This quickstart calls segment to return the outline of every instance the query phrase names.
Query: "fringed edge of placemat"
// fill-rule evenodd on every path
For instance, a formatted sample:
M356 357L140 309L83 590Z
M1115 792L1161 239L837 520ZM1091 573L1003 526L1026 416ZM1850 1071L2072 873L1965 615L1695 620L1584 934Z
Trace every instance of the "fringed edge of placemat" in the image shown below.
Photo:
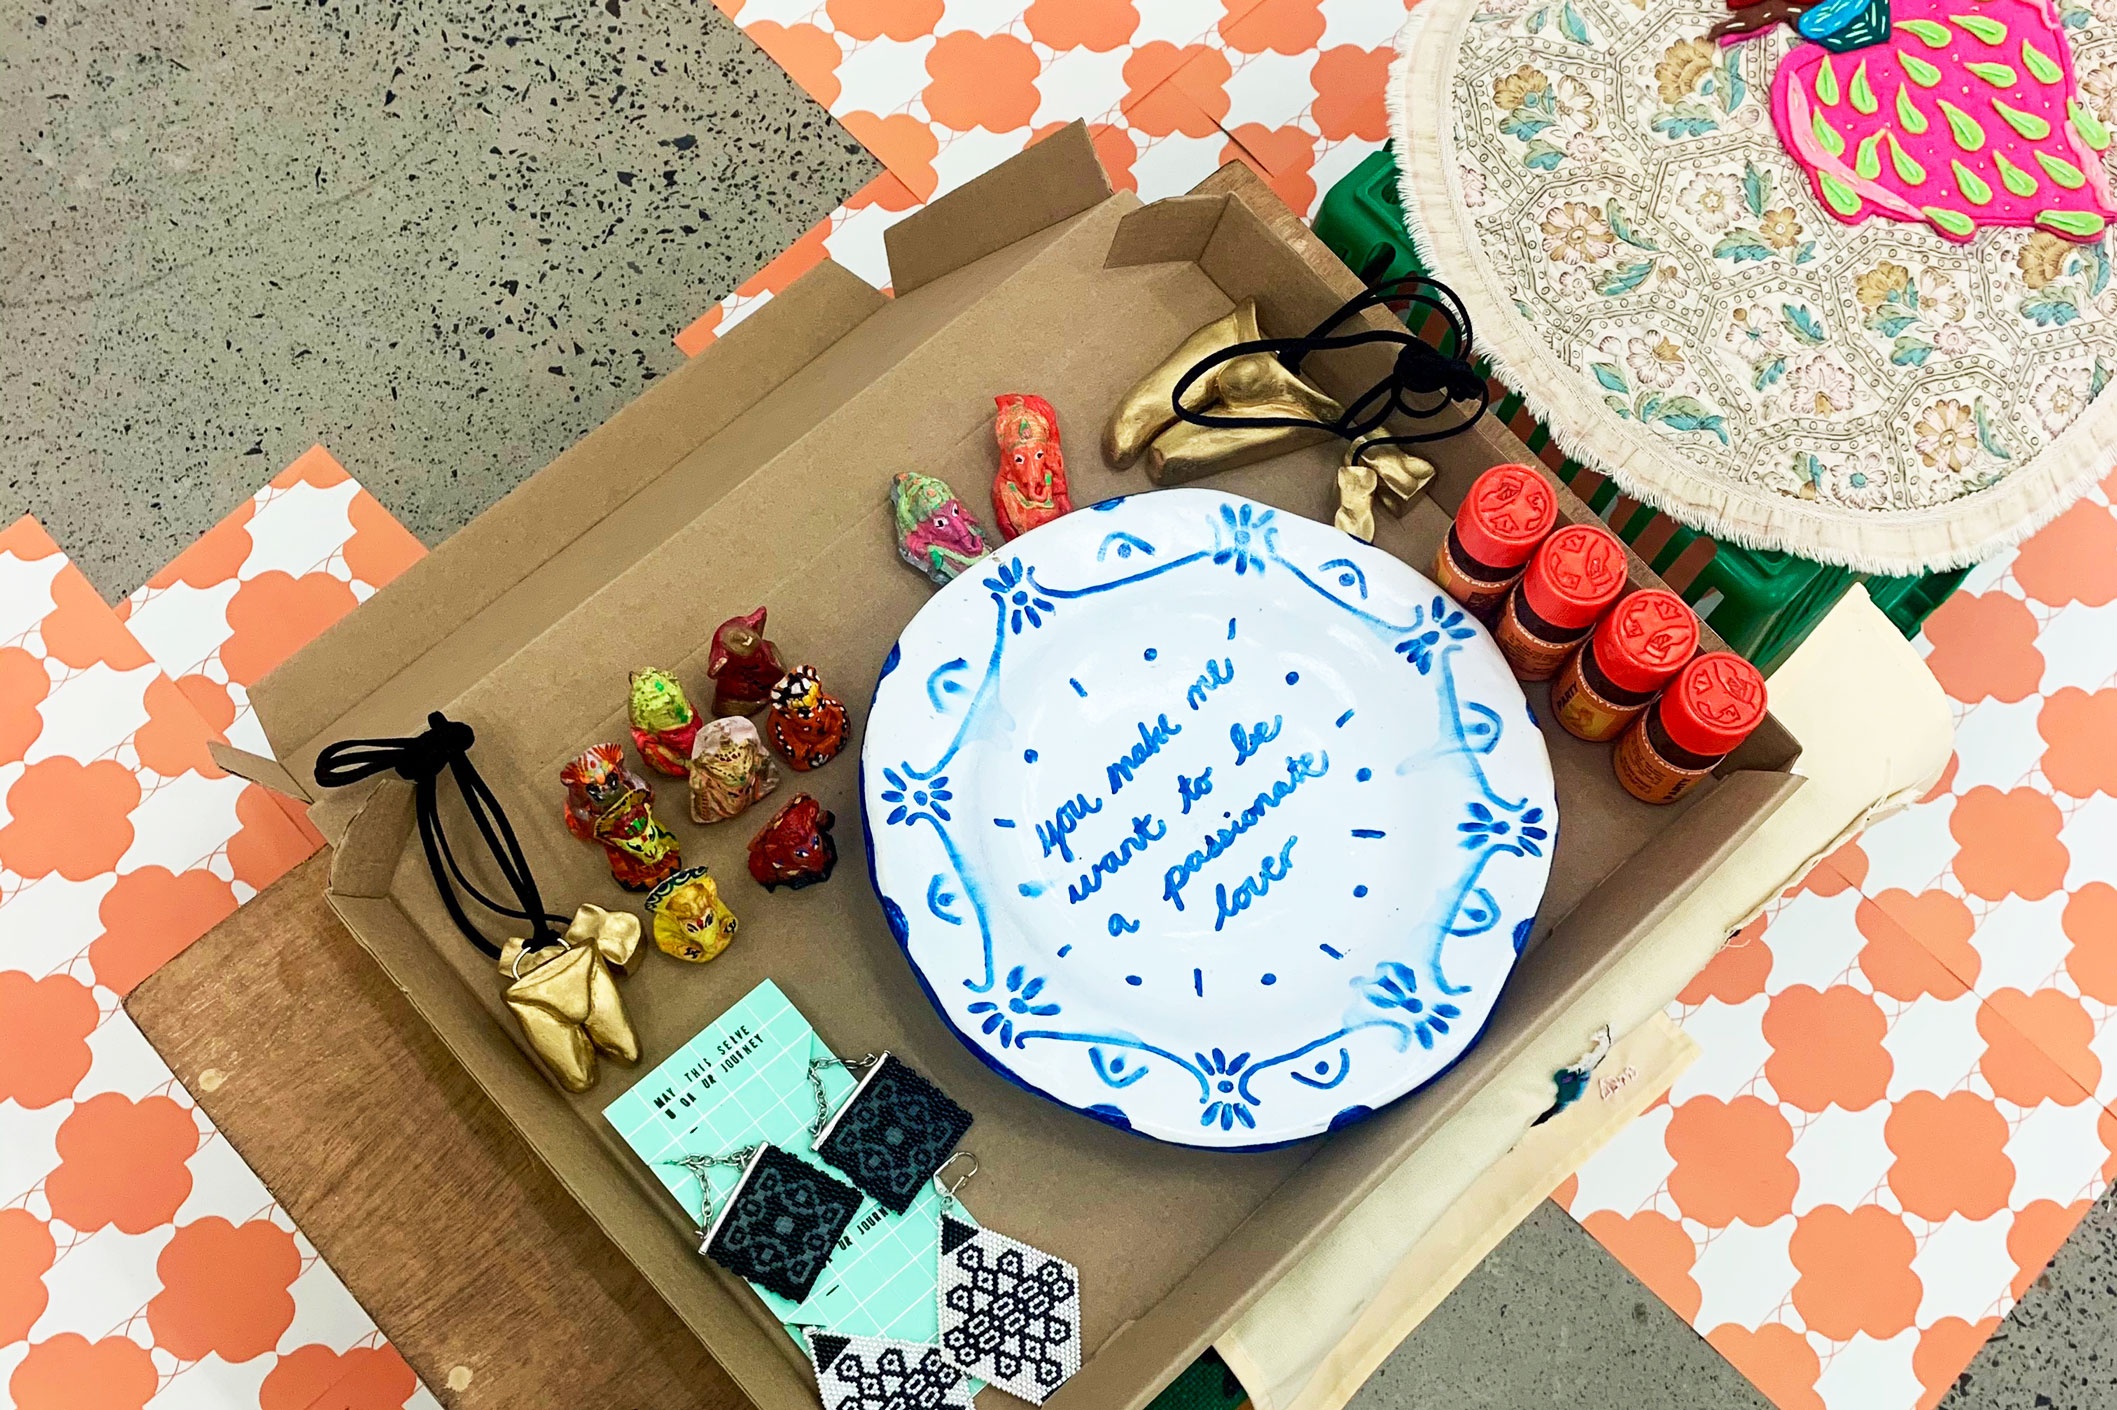
M1399 196L1410 238L1423 266L1462 296L1476 327L1476 351L1544 426L1564 455L1613 479L1626 494L1720 540L1886 575L1904 576L1968 566L2013 546L2064 511L2108 471L2117 441L2117 394L2101 396L2027 467L2013 471L1996 485L1931 509L1865 512L1707 480L1663 463L1681 448L1652 440L1584 395L1581 375L1524 330L1508 295L1494 285L1479 256L1458 235L1461 222L1438 228L1419 218L1418 190L1445 192L1452 212L1463 212L1449 116L1459 24L1475 0L1427 0L1412 11L1399 33L1386 96L1398 167ZM1409 118L1416 109L1430 118L1426 131L1415 130Z

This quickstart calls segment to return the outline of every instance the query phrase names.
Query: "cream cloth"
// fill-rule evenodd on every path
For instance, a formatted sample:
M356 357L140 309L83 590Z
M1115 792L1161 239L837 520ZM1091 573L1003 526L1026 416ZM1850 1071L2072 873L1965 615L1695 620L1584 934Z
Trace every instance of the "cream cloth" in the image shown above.
M1798 38L1785 26L1723 49L1702 37L1728 11L1721 0L1423 0L1404 28L1388 94L1404 204L1423 263L1464 298L1483 352L1570 456L1613 477L1628 493L1720 539L1899 576L1980 561L2054 517L2108 468L2107 446L2117 438L2117 396L2100 395L2117 366L2116 233L2078 244L2048 231L1993 226L1958 244L1919 224L1877 217L1847 225L1824 208L1771 122L1772 74ZM2064 36L2087 109L2117 121L2117 11L2105 0L2058 0Z
M1842 842L1923 795L1940 775L1952 751L1953 723L1944 695L1918 655L1856 585L1770 680L1772 710L1804 745L1796 771L1807 779L1727 865L1707 880L1613 970L1383 1183L1216 1343L1249 1392L1256 1410L1336 1410L1477 1260L1610 1133L1604 1120L1575 1121L1574 1143L1508 1160L1560 1121L1523 1137L1553 1098L1553 1074L1580 1057L1601 1025L1626 1036L1617 1049L1660 1055L1651 1030L1641 1035L1732 933ZM1674 1075L1665 1055L1656 1069Z

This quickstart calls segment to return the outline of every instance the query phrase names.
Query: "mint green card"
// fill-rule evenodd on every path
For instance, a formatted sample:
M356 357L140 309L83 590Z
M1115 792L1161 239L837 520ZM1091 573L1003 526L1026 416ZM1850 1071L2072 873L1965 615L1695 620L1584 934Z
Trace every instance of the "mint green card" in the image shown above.
M694 1218L700 1218L699 1187L689 1170L664 1163L684 1153L729 1154L766 1140L840 1179L845 1178L812 1154L808 1133L816 1108L807 1072L811 1060L833 1056L774 982L765 981L603 1110L604 1116ZM896 1215L865 1197L822 1278L800 1304L751 1286L797 1341L803 1326L823 1327L844 1335L886 1337L927 1344L938 1341L939 1196L929 1183L905 1213ZM853 1075L834 1065L820 1072L832 1107L856 1085ZM739 1180L740 1170L716 1168L708 1174L715 1211Z

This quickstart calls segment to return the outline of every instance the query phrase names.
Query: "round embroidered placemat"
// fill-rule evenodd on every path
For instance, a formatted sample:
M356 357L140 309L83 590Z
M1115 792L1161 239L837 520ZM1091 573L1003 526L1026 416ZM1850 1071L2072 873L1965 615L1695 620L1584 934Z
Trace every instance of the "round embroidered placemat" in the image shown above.
M2066 206L2083 234L2108 202L2099 149L2062 120L2040 145L2059 162L2025 175L1998 160L2008 190L1978 205L1979 176L1933 172L1933 142L1915 143L1930 110L1973 166L2025 148L2003 129L1980 156L1941 95L1971 103L1976 83L2030 85L2069 49L2086 134L2117 120L2117 0L1959 0L1971 23L1950 31L1948 3L1898 0L1894 31L1880 48L1833 54L1829 83L1816 74L1816 47L1784 25L1726 47L1705 37L1730 11L1706 0L1423 0L1402 33L1389 97L1405 207L1421 260L1466 300L1482 352L1572 456L1609 474L1626 492L1722 539L1872 571L1902 575L1968 564L2013 543L2059 512L2106 468L2117 431L2117 398L2100 395L2117 365L2117 296L2106 234L2082 241L2043 227L1989 224L2010 207ZM1825 209L1833 178L1817 178L1784 147L1772 115L1774 70L1797 50L1797 70L1833 100L1847 139L1841 164L1859 162L1869 203L1850 224ZM1952 225L1956 207L1982 217L1966 241L1878 210L1913 174ZM1977 35L1987 16L2013 24L2005 45ZM1924 56L1946 71L1933 94L1922 89ZM2026 109L2028 98L2001 85L1999 108Z

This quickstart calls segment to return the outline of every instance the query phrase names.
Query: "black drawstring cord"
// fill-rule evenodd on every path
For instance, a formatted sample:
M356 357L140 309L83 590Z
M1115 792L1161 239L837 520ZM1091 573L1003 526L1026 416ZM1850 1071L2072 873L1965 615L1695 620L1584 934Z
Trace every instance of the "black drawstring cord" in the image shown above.
M1452 289L1424 275L1407 275L1374 285L1346 303L1304 337L1266 338L1234 344L1202 358L1179 379L1171 395L1176 415L1186 422L1216 428L1315 428L1349 441L1364 437L1372 445L1408 445L1450 438L1471 428L1491 404L1491 388L1469 359L1473 333L1469 313ZM1343 415L1331 422L1303 416L1239 416L1186 408L1183 396L1214 369L1242 357L1267 353L1296 375L1309 354L1376 344L1394 344L1398 350L1389 374L1346 404ZM1447 328L1441 347L1400 328L1336 332L1340 325L1368 309L1379 306L1406 313L1416 307L1440 316ZM1397 412L1424 420L1448 404L1475 400L1477 408L1459 423L1439 430L1395 435L1373 435ZM1410 397L1442 400L1424 406L1412 405Z
M318 785L327 788L348 786L389 770L415 784L415 810L426 860L443 904L459 930L487 955L497 959L502 951L471 923L454 888L458 886L493 913L529 922L535 927L528 948L559 942L568 919L545 912L525 854L499 802L468 757L476 736L471 727L435 711L429 714L427 731L412 737L340 740L319 753L313 774ZM453 775L468 811L519 906L512 908L486 895L461 871L439 819L436 780L445 769Z

